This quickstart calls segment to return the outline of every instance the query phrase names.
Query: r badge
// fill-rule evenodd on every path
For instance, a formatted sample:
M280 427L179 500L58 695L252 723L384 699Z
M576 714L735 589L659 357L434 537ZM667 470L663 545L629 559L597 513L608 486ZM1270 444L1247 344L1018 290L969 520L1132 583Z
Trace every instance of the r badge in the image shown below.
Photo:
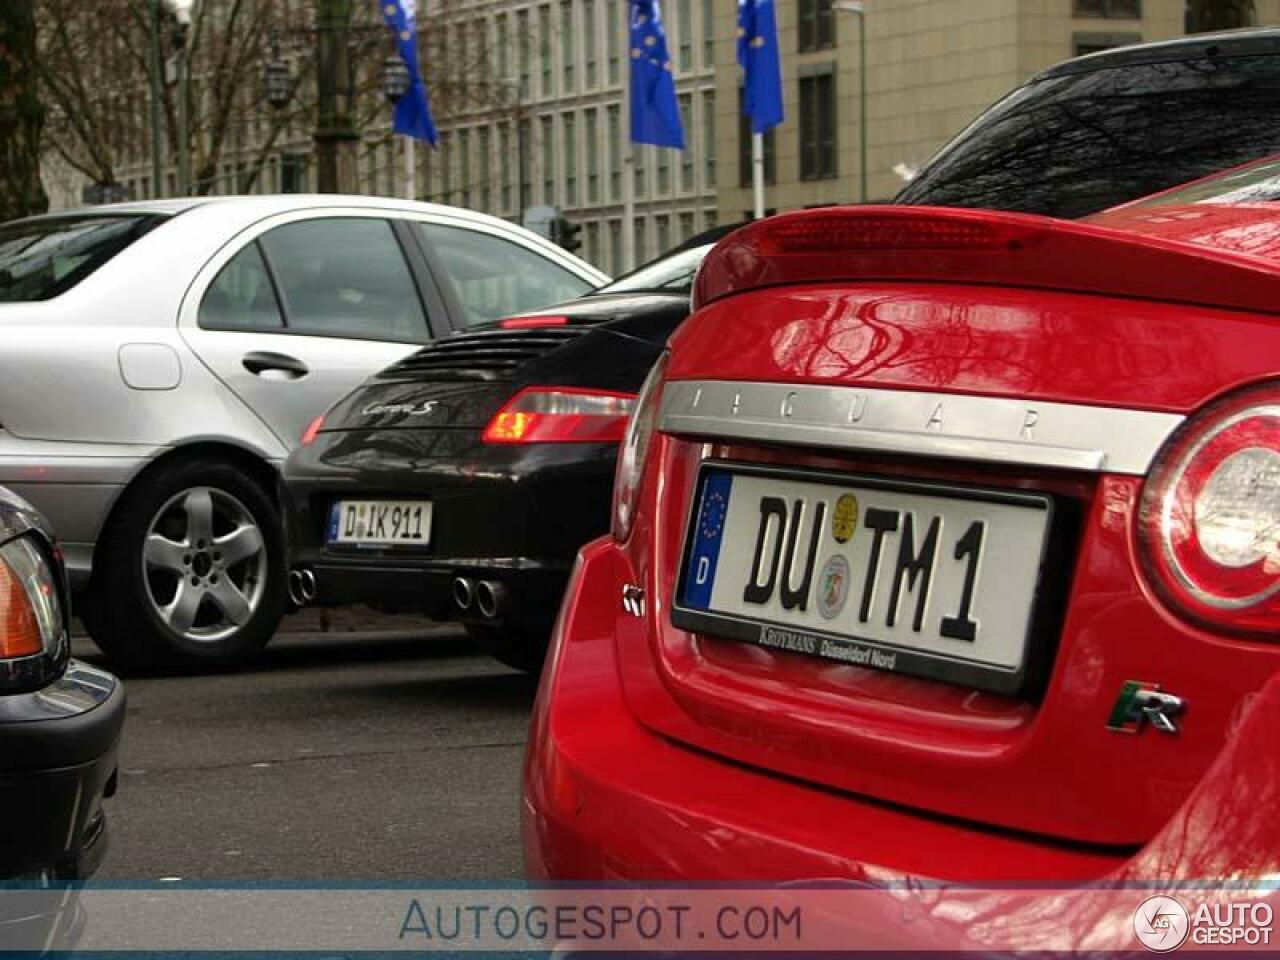
M1161 692L1159 684L1136 681L1127 681L1114 705L1107 725L1108 729L1117 732L1140 733L1146 721L1163 733L1177 734L1178 728L1173 718L1184 711L1186 704L1182 698L1172 694Z

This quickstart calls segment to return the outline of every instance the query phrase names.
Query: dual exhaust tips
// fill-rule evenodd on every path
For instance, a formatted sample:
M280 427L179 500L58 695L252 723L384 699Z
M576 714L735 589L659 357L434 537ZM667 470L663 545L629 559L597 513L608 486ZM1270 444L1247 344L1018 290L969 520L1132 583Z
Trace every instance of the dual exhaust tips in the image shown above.
M503 584L490 581L476 581L463 577L458 577L453 580L453 596L455 604L460 611L467 612L475 609L484 619L497 619L505 609L507 601L507 591Z
M313 571L309 568L295 568L289 572L287 588L289 599L299 608L304 607L314 601L317 595L317 582Z

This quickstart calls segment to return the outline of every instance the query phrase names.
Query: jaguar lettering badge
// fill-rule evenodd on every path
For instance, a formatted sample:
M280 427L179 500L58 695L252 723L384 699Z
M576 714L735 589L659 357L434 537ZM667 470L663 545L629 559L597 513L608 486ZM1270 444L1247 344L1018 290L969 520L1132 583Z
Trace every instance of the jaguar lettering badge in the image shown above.
M392 414L402 415L414 417L429 414L438 406L439 401L431 400L416 404L386 404L376 403L370 404L363 408L361 412L363 416L378 416Z

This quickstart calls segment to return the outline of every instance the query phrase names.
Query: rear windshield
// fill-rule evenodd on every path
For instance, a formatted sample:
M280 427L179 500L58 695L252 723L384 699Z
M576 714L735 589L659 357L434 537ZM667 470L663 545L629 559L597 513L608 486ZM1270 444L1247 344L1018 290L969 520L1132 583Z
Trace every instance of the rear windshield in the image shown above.
M594 294L610 294L632 292L661 291L679 293L691 292L694 279L700 265L715 244L711 243L686 250L658 259L615 281L597 290Z
M898 195L897 202L1014 210L1071 218L1080 217L1280 151L1280 56L1199 59L1180 62L1130 65L1050 78L1027 85L997 104L947 147Z
M1162 194L1142 202L1138 206L1182 205L1201 203L1232 204L1268 203L1280 201L1280 157L1239 169Z
M154 216L116 215L24 221L0 226L0 302L21 302L47 300L62 294L83 280L160 222L162 218Z

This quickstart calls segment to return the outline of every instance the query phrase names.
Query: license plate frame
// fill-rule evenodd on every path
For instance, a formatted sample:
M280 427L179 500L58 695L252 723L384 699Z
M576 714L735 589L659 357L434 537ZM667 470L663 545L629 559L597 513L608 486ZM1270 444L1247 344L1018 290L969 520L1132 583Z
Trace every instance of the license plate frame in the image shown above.
M434 502L429 500L378 499L373 498L340 498L332 502L325 530L325 544L327 548L359 550L422 549L430 547L434 530ZM422 516L419 525L420 538L381 538L361 536L344 539L341 535L345 508L349 506L358 507L362 505L374 507L422 509Z
M709 458L699 465L683 528L679 567L672 593L670 619L674 627L712 638L744 642L776 652L836 663L859 663L864 666L1004 695L1034 696L1044 685L1056 648L1056 639L1070 580L1070 558L1074 541L1064 521L1070 512L1057 496L956 483L908 480L851 472L809 469ZM976 501L1045 511L1045 517L1032 594L1025 624L1020 664L1010 669L908 647L875 638L807 627L763 618L749 618L707 609L694 609L684 602L689 570L696 539L694 525L699 516L708 478L719 473L901 493L964 501ZM1060 564L1061 577L1046 577L1050 562ZM834 657L822 652L833 645L842 655ZM892 666L886 666L885 655L890 655Z

